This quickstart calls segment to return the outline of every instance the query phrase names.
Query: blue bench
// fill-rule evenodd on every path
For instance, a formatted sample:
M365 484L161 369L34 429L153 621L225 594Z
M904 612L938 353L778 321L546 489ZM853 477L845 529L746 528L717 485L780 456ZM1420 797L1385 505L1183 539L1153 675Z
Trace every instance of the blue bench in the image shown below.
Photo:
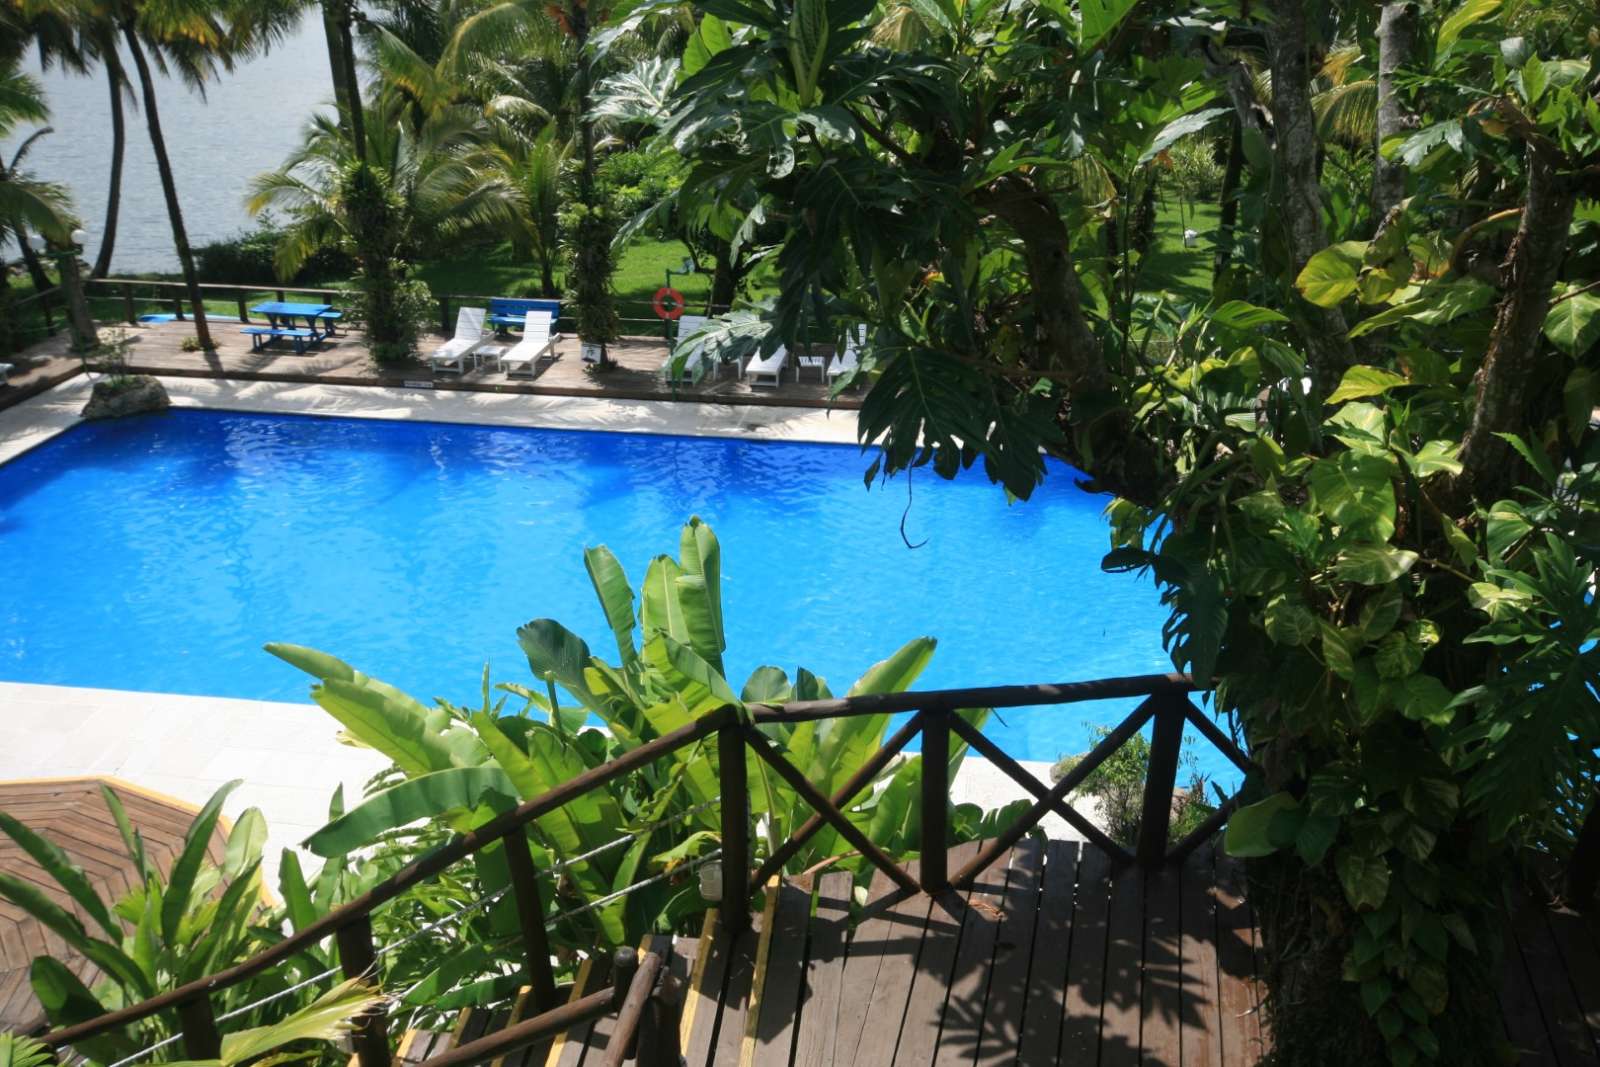
M315 342L321 338L314 330L306 328L292 328L261 326L241 327L240 332L251 337L252 351L263 351L266 345L285 339L292 341L297 354L305 354L307 341Z
M323 325L323 337L336 336L336 328L344 313L338 310L330 310L314 316L315 320Z
M529 312L548 311L554 319L559 319L561 306L560 300L550 299L495 297L490 299L486 321L500 334L511 328L521 329Z

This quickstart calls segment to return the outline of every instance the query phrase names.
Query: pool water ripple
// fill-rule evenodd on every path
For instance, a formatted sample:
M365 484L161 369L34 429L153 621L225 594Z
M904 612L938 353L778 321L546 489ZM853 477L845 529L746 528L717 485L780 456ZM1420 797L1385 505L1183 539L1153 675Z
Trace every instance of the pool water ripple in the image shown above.
M180 410L163 416L84 425L0 467L0 545L11 579L0 585L0 680L268 699L304 699L307 680L260 649L274 639L316 646L416 695L474 702L485 659L495 680L529 681L514 630L532 617L551 616L573 628L608 660L616 656L581 560L584 545L610 545L636 587L651 556L677 552L677 529L693 513L712 523L722 543L728 672L736 689L758 664L811 668L841 692L867 667L916 635L935 635L941 644L918 688L1091 678L1171 669L1158 640L1164 614L1148 581L1099 571L1107 542L1102 499L1079 491L1061 464L1030 503L1013 504L976 472L948 484L918 471L905 520L910 549L898 529L909 498L904 477L867 491L861 479L867 461L853 447ZM1086 721L1116 722L1128 704L1009 711L988 732L1019 758L1049 759L1086 747ZM1221 770L1205 746L1194 746L1203 769Z

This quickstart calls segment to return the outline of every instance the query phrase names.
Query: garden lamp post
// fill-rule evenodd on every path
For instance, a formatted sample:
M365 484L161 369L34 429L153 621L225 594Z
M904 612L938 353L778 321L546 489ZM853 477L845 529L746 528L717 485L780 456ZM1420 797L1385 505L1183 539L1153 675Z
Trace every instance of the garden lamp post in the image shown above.
M100 343L95 324L89 313L87 301L84 292L79 258L89 235L82 228L71 231L67 244L56 244L37 234L30 238L30 243L39 252L49 251L56 257L60 286L67 304L67 317L73 352L83 355L94 351Z

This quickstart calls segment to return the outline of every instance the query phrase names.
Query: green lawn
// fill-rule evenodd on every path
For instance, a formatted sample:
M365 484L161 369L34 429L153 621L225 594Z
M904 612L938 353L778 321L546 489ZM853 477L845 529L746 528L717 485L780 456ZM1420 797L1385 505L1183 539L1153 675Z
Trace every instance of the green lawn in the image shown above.
M1167 289L1184 298L1199 301L1207 300L1211 289L1213 253L1220 209L1213 203L1186 205L1173 198L1158 208L1155 239L1140 281L1143 289ZM1199 235L1194 248L1185 248L1182 240L1185 227L1195 229Z

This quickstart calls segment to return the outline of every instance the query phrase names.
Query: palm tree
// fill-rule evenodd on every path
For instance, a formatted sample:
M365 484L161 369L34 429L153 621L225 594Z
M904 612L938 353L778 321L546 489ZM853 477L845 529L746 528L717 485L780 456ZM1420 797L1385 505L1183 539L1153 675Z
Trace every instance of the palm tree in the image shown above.
M26 138L8 165L0 160L0 248L8 238L14 238L21 247L27 248L26 237L30 229L56 241L65 241L74 223L66 191L54 184L37 180L19 168L34 141L49 131L45 127ZM22 123L38 124L47 120L49 112L39 83L22 72L16 59L0 59L0 139L8 138ZM0 352L9 352L13 346L11 332L9 271L0 257ZM49 286L48 278L42 287L35 278L36 287L42 289Z

